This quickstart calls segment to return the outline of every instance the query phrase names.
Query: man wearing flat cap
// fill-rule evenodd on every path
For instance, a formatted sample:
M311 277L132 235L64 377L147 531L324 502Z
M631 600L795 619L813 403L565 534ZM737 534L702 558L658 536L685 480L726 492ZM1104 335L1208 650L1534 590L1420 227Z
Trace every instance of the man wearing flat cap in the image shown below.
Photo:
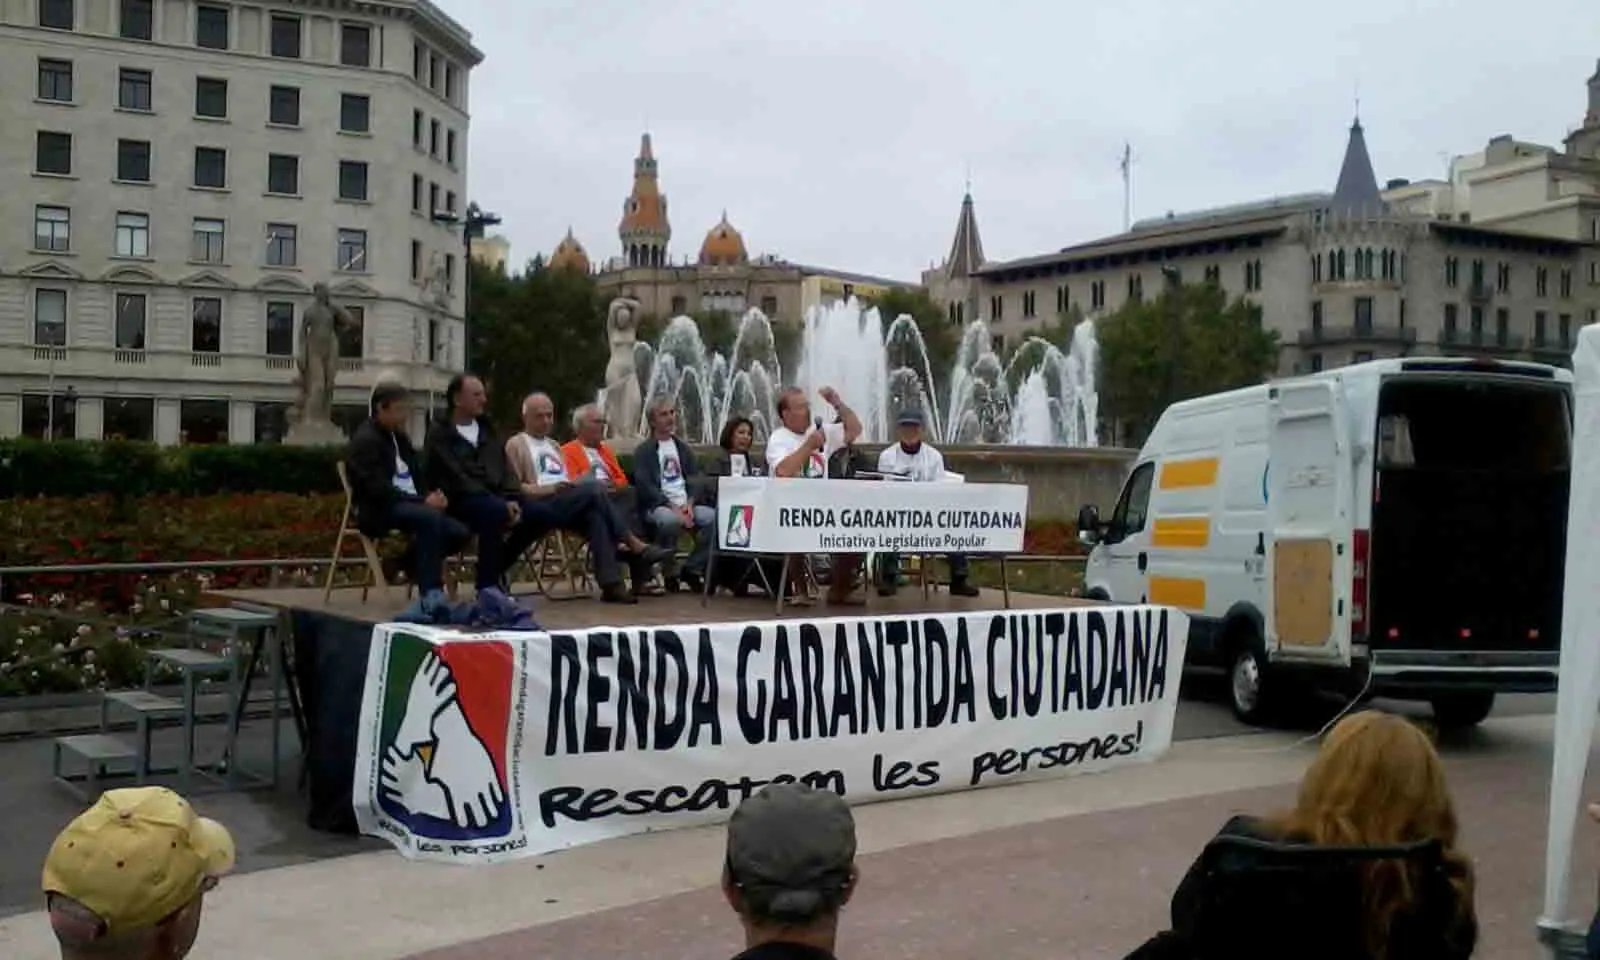
M163 787L141 787L106 791L94 805L71 822L56 838L43 865L43 885L49 918L64 960L179 960L189 954L198 933L204 895L234 866L235 844L227 829L215 821L198 816L185 798Z
M856 837L852 811L837 793L794 783L773 784L742 802L730 818L722 886L725 897L740 917L746 936L746 950L734 960L834 960L838 915L855 890L860 873L855 865Z
M939 482L945 479L945 465L941 453L924 439L924 418L919 410L905 410L897 418L898 442L885 447L879 457L878 472L917 482ZM980 595L980 590L969 582L969 565L966 555L952 554L947 557L950 573L949 591L954 596L975 597ZM878 594L891 597L898 589L900 557L893 553L879 556Z

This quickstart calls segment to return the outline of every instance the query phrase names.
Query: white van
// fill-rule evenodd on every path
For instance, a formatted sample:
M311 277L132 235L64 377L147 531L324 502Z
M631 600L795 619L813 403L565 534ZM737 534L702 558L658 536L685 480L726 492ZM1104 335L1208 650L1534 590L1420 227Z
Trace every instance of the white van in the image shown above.
M1228 669L1231 707L1245 722L1265 723L1290 690L1307 685L1431 702L1440 725L1471 726L1488 716L1498 692L1547 692L1556 689L1572 429L1572 373L1538 364L1437 358L1380 360L1181 402L1167 409L1144 445L1108 522L1090 505L1079 512L1080 537L1093 547L1086 564L1085 595L1105 601L1174 605L1190 614L1189 664Z

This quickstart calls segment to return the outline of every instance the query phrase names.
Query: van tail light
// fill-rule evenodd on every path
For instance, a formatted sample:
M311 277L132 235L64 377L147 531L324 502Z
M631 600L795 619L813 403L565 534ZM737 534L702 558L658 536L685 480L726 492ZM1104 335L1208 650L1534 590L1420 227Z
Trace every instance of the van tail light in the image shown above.
M1369 578L1370 532L1366 530L1355 530L1353 534L1352 547L1352 587L1351 610L1351 632L1353 638L1362 638L1367 635L1368 627L1367 618L1369 598Z

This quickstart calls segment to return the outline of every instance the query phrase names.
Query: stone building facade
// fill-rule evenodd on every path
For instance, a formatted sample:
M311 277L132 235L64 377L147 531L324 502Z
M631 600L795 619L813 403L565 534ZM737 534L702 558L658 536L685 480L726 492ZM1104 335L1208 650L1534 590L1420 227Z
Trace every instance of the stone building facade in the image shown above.
M376 377L396 377L424 395L439 389L460 364L464 265L457 217L466 206L469 74L482 58L465 30L426 0L260 0L0 0L0 225L0 435L149 439L161 442L246 442L281 438L294 387L301 323L315 283L324 282L358 323L342 337L335 415L346 423L360 417Z
M1334 191L1311 193L1143 221L1125 233L1039 256L1001 262L984 262L970 196L964 200L951 254L923 280L955 318L985 318L1000 349L1074 308L1091 317L1108 316L1130 300L1156 294L1163 283L1209 281L1260 306L1264 323L1281 335L1280 373L1310 371L1382 357L1443 354L1492 356L1567 363L1579 326L1600 320L1600 84L1600 70L1588 82L1588 109L1583 123L1561 150L1496 138L1483 153L1460 160L1450 183L1393 181L1379 189L1360 122L1353 123Z

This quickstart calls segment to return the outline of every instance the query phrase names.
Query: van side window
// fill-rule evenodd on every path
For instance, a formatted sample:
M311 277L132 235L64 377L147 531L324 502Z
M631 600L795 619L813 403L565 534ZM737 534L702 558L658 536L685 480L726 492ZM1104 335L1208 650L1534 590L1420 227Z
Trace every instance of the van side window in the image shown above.
M1130 477L1115 508L1107 537L1107 542L1117 542L1141 531L1145 528L1151 489L1155 471L1155 463L1146 463L1139 466Z

